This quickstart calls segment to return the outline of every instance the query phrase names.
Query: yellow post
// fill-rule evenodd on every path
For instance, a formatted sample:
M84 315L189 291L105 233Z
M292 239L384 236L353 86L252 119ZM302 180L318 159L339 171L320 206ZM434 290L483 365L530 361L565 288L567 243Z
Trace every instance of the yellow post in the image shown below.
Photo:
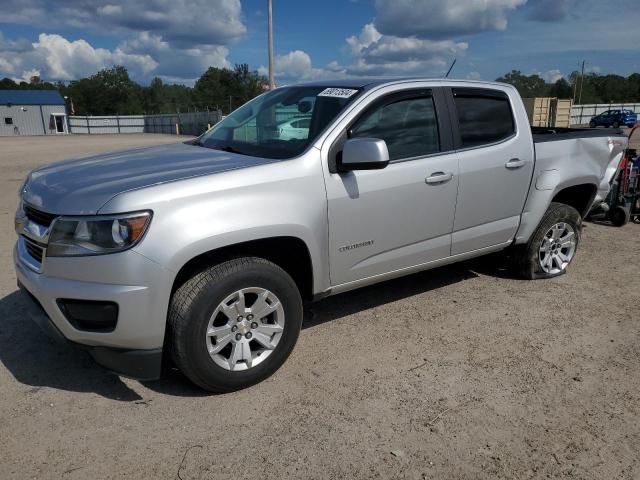
M176 135L180 135L179 128L179 124L177 123L175 124L176 130Z

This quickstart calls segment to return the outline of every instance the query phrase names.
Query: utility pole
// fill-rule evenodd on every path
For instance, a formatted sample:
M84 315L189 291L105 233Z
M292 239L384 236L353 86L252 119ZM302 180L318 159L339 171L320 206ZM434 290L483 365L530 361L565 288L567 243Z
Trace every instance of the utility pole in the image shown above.
M275 88L274 72L273 49L273 29L272 6L272 0L268 0L268 57L269 79L269 89L272 90Z
M585 63L584 59L582 63L581 74L581 78L579 94L578 99L578 104L581 104L581 100L584 82L584 75Z

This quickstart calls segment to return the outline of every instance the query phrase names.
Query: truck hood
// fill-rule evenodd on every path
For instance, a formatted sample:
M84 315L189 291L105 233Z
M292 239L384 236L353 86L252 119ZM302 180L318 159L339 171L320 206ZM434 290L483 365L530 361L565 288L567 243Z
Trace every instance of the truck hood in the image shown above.
M276 161L277 160L252 157L181 143L164 145L139 148L107 153L73 160L59 162L34 170L29 176L22 193L24 201L37 208L50 213L69 215L96 214L101 207L113 197L124 192L173 181L259 165Z

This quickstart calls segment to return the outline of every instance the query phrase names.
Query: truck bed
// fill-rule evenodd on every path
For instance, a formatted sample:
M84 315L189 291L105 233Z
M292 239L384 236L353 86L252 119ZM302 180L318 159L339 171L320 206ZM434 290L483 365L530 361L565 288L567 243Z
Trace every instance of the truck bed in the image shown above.
M561 128L539 127L531 127L534 143L538 143L581 138L588 138L611 137L620 136L624 137L627 135L620 129L576 128Z
M621 129L559 128L531 127L536 154L536 174L545 169L550 160L559 156L575 161L591 163L593 171L599 171L601 179L595 199L595 203L602 201L607 195L611 183L628 142L626 134Z

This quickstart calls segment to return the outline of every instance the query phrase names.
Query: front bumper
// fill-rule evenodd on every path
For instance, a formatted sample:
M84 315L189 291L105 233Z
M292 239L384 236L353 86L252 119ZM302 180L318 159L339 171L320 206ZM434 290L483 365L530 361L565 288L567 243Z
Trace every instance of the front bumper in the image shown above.
M32 299L29 316L53 336L75 344L87 350L98 363L119 374L140 379L158 378L160 374L168 301L172 276L163 268L134 251L102 256L69 258L45 258L39 273L31 267L20 244L20 238L14 252L14 262L18 283ZM71 299L115 302L119 308L118 318L115 330L108 332L89 331L76 329L66 318L57 303L57 299Z
M24 303L26 310L25 314L35 323L51 338L60 343L67 343L87 351L99 365L117 374L140 380L156 380L161 376L163 352L162 348L149 350L131 350L89 346L72 342L65 337L50 319L38 301L21 283L17 284L25 297Z

